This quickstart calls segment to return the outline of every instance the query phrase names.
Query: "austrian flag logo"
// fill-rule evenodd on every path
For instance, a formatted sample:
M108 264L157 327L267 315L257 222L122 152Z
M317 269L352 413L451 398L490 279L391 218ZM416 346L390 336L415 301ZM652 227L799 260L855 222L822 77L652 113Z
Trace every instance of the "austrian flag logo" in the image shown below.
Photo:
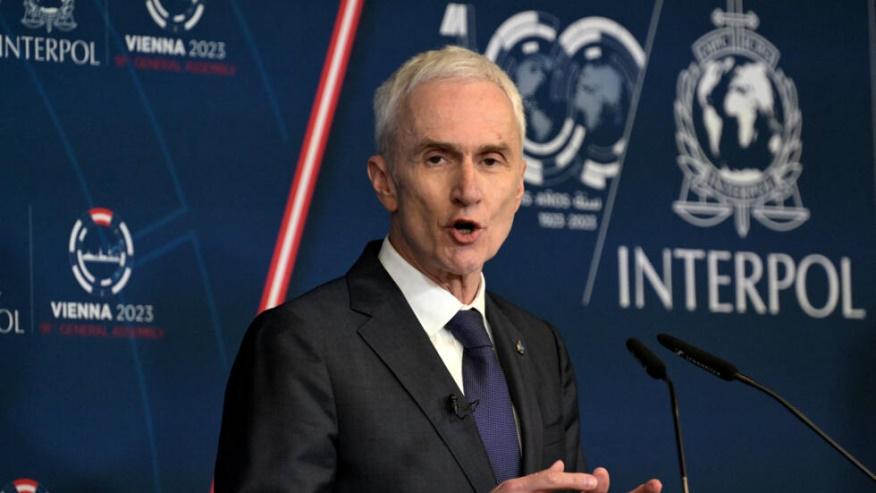
M21 478L13 481L0 489L0 493L49 493L46 489L35 480L25 478Z
M205 7L202 0L192 0L171 2L176 8L176 10L170 9L163 5L161 0L146 0L146 8L152 18L158 26L167 31L174 33L191 30L200 20L204 12Z
M101 297L118 294L126 285L131 276L134 251L131 235L125 223L111 210L104 208L92 208L76 221L70 235L68 249L70 263L73 274L78 283L86 292Z

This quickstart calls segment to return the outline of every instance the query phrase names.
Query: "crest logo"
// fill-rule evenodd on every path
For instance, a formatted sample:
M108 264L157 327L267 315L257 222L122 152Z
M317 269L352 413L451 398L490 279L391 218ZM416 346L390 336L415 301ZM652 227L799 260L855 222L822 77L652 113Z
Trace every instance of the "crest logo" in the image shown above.
M48 33L51 33L52 29L55 28L61 31L70 31L76 28L77 24L73 16L75 5L75 0L24 0L23 3L25 11L24 16L21 20L22 24L29 28L34 29L45 27Z
M685 175L679 199L673 203L673 210L686 221L700 227L716 226L733 214L737 233L742 237L748 236L752 217L768 228L777 231L790 231L809 219L809 210L803 207L796 181L802 170L800 159L802 151L801 133L802 118L798 105L795 85L777 65L781 53L771 42L754 31L759 25L759 18L752 12L743 13L742 0L728 0L727 13L716 8L711 18L717 28L698 39L691 48L697 60L679 74L674 108L679 165Z
M178 33L182 31L189 31L198 23L203 14L205 8L202 0L164 0L164 3L171 3L175 7L169 10L163 3L162 0L146 0L146 8L150 15L157 25L163 29L172 33Z
M126 286L131 274L131 267L134 250L130 233L125 223L118 218L111 210L103 208L93 208L76 221L69 239L69 259L74 276L80 285L86 292L101 297L117 294Z
M536 11L525 11L514 15L501 24L490 40L485 55L506 71L520 90L528 123L524 146L527 168L525 178L527 183L540 186L552 186L574 178L595 190L605 189L607 179L617 176L620 168L620 159L626 147L624 136L627 115L639 76L645 61L644 51L634 37L620 24L605 17L588 17L577 20L560 32L560 21L550 14Z

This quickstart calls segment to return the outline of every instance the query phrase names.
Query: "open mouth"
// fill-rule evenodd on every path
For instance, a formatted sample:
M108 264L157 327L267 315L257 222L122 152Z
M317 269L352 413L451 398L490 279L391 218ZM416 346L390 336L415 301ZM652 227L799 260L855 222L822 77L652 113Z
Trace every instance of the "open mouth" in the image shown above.
M452 226L454 230L465 235L470 235L480 228L476 222L462 219L454 221Z

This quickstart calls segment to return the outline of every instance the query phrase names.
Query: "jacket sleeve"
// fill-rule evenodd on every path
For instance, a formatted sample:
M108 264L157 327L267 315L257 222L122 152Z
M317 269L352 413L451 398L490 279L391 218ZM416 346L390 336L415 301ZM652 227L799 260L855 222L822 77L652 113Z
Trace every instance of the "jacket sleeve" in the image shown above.
M585 459L581 446L581 432L578 396L575 373L571 360L562 341L553 327L551 328L556 340L562 392L563 396L563 414L565 422L566 437L565 441L566 447L566 458L565 462L567 471L587 472Z
M281 308L268 311L256 318L248 329L231 372L227 386L214 477L215 493L238 492L277 492L284 491L309 492L330 491L335 474L337 425L335 408L329 373L321 354L319 331L307 326L293 314Z

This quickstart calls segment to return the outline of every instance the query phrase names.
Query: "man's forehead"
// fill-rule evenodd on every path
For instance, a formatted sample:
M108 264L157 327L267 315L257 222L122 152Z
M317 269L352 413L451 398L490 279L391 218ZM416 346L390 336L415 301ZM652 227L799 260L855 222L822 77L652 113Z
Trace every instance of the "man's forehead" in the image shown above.
M491 93L505 101L509 109L511 109L511 101L501 86L497 83L488 79L465 77L451 77L447 78L439 78L421 82L411 89L407 94L402 103L406 106L410 106L412 101L419 100L423 94L431 94L443 92L453 92L462 90L467 87L472 88L477 88L481 91Z
M417 142L434 141L448 141L447 136L467 129L481 137L490 137L499 141L496 145L510 145L519 138L519 130L510 100L498 84L488 80L476 79L440 79L419 84L406 98L402 105L400 132L414 138Z

